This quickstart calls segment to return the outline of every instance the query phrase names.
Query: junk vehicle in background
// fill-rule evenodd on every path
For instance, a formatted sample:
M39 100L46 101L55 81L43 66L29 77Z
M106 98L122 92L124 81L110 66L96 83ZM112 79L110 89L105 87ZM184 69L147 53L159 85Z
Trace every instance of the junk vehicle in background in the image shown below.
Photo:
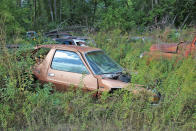
M87 46L85 41L83 40L82 40L75 38L71 39L71 38L66 39L62 38L55 38L53 39L56 43L61 44L70 45L83 46Z
M29 40L36 40L36 39L38 36L36 32L34 31L29 31L27 32L26 33L26 38Z
M45 36L52 39L55 38L67 38L72 36L72 35L64 31L59 31L53 30L55 31L52 31L45 33Z
M104 91L111 92L122 89L126 89L135 94L140 94L138 93L144 92L152 97L152 102L156 103L160 100L160 95L155 93L151 90L146 88L142 85L138 85L130 84L130 76L123 72L123 68L104 53L101 49L89 47L74 46L70 45L71 46L65 45L42 45L36 47L33 53L32 57L35 59L36 63L33 68L33 73L37 79L43 83L49 83L47 82L53 83L55 89L61 91L65 91L72 86L74 86L76 90L80 85L84 91L94 91L96 96L98 96Z
M163 44L154 44L150 47L150 51L149 52L145 52L140 55L140 58L147 56L150 60L154 59L158 59L163 58L170 59L174 57L182 58L184 57L188 57L189 55L193 55L191 56L196 57L196 35L191 43L180 42L180 43Z
M53 40L58 44L72 45L81 46L96 46L95 42L91 39L86 37L70 36L72 37L64 38L55 38L51 39Z
M73 45L82 46L88 46L86 45L90 46L88 45L96 46L95 42L91 38L83 36L73 36L65 31L59 31L53 30L55 31L52 31L45 33L45 37L49 38L58 43L59 44Z

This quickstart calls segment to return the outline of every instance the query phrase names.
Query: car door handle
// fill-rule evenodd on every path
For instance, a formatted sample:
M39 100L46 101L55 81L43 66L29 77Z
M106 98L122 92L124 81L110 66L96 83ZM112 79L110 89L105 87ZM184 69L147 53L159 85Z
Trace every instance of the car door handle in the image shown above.
M53 73L48 73L48 76L53 77L56 75Z

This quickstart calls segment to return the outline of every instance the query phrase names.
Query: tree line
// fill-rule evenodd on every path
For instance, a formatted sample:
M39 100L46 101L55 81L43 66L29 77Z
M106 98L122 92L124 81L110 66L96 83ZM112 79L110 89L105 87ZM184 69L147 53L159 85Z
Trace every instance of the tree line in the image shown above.
M7 31L11 34L18 32L23 32L27 30L45 30L55 28L59 25L63 27L73 25L80 25L98 29L109 30L115 28L119 28L126 31L136 29L141 31L145 29L156 28L163 28L166 26L172 26L178 28L182 28L186 26L194 26L196 22L196 0L1 0L0 9L1 22L4 21L6 26Z

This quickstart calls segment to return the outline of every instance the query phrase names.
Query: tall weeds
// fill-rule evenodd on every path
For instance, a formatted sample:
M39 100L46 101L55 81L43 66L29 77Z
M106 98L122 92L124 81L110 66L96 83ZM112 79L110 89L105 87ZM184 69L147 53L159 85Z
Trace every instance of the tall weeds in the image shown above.
M140 130L194 130L196 127L196 93L196 61L191 58L181 60L176 63L176 61L160 60L153 61L147 64L147 60L139 58L140 53L147 50L154 41L141 41L133 42L129 41L130 34L124 34L119 30L107 33L103 32L97 33L94 37L96 44L100 47L115 60L128 70L132 75L132 82L155 87L162 95L162 100L158 105L154 106L146 100L145 96L137 97L127 92L118 91L113 94L103 93L100 99L96 99L92 98L90 93L84 93L79 89L75 92L71 90L64 93L57 92L51 93L51 84L47 84L42 86L38 83L33 81L31 70L33 62L28 53L25 55L21 55L20 51L12 52L5 49L5 51L1 52L0 61L0 80L1 84L0 89L0 129L4 130L59 130Z

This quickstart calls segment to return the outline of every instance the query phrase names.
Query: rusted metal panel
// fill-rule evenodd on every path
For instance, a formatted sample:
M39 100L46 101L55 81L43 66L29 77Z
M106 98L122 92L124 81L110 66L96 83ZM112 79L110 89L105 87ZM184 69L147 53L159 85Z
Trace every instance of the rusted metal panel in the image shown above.
M155 52L146 52L145 51L144 56L148 56L150 58L148 60L152 61L150 60L154 59L158 59L162 58L171 59L174 57L177 57L179 55L177 54L169 53L161 52L157 52L159 51Z
M190 55L193 55L194 57L196 50L196 35L191 43L187 43L181 42L179 44L175 43L171 44L155 44L150 47L150 52L147 53L147 52L142 55L143 56L150 56L149 60L150 59L157 58L165 57L163 58L170 58L178 56L182 57L186 57Z
M178 44L174 43L175 44L156 44L151 46L150 51L157 51L169 53L177 53L177 50Z

